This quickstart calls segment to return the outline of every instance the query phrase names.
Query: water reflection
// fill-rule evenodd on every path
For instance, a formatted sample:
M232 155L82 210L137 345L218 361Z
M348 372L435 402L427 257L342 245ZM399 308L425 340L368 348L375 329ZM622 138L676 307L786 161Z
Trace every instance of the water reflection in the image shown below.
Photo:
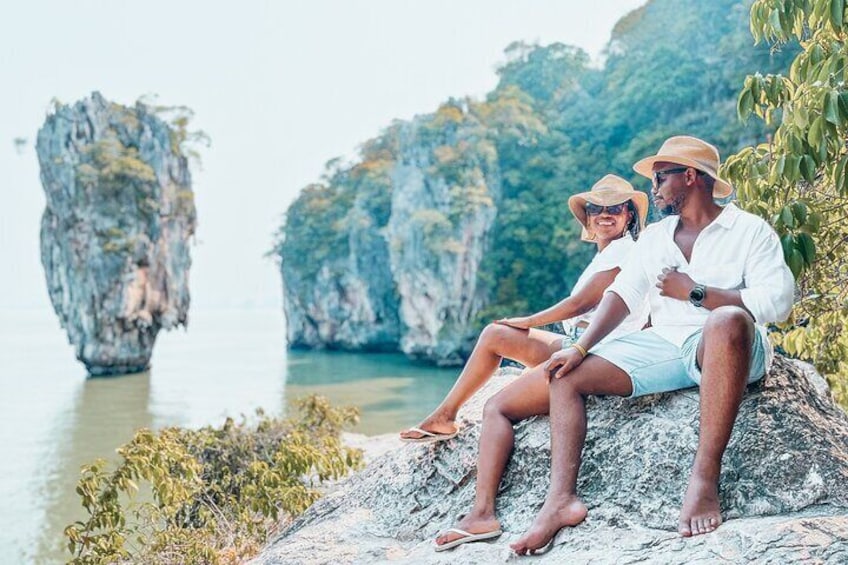
M355 354L339 352L290 352L288 356L285 397L290 400L314 393L327 396L334 405L351 405L360 407L361 420L355 431L369 435L397 431L418 422L434 408L452 385L459 371L455 369L444 369L411 363L405 356L397 354Z
M54 437L60 446L53 461L47 480L36 494L45 505L45 515L38 545L39 558L59 561L69 558L62 535L64 527L76 520L84 519L85 515L75 490L80 467L98 458L106 458L113 462L118 460L116 449L131 439L137 429L152 426L154 417L149 410L151 375L147 372L142 374L103 378L88 379L80 386L74 399L72 413L59 418L56 424Z
M283 319L277 311L199 311L192 321L191 330L159 335L150 373L87 380L52 312L0 312L0 435L5 454L0 464L0 563L58 563L68 560L61 532L66 525L85 516L75 491L80 466L100 457L117 459L114 451L142 427L220 425L225 417L252 413L259 406L272 415L286 411L287 400L315 393L326 395L336 405L359 405L363 417L356 431L368 434L393 432L420 421L440 400L453 383L459 371L412 364L403 355L326 352L285 352Z

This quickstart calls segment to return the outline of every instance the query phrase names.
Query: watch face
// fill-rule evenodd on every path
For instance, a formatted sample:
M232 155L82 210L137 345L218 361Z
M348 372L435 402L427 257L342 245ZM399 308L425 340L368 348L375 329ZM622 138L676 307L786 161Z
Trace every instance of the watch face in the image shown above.
M697 285L690 291L689 298L694 305L699 306L705 297L705 288L701 285Z

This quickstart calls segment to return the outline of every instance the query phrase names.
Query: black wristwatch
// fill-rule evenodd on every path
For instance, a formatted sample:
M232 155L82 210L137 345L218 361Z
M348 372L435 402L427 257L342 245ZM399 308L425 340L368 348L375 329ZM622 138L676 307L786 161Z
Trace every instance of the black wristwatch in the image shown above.
M696 284L692 289L689 294L689 300L694 306L698 307L702 307L703 302L706 297L706 286L702 284Z

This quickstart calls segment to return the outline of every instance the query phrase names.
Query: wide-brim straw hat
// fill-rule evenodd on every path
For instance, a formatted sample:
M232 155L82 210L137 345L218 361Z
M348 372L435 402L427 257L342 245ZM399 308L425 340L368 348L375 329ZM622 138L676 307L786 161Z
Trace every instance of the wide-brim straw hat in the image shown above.
M648 198L646 194L634 189L632 185L624 179L612 174L607 174L593 185L589 191L576 194L569 198L568 203L571 212L583 227L581 239L589 242L594 241L594 235L587 230L587 214L585 208L587 203L592 203L601 206L610 206L623 203L629 200L632 201L637 212L640 229L644 228L648 210Z
M733 190L732 184L718 176L718 170L720 163L719 151L712 145L695 137L687 136L674 136L665 141L656 155L638 161L633 167L636 172L648 178L653 178L653 165L657 162L666 162L691 167L703 172L714 179L713 198L724 198L730 195Z

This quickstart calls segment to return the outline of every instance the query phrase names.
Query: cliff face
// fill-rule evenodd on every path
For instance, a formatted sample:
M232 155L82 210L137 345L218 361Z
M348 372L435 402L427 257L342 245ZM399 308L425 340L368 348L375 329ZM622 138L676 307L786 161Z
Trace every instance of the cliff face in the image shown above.
M750 140L764 140L768 129L752 120L743 125L736 118L737 91L748 73L786 72L795 47L770 52L768 45L751 47L747 0L651 0L616 23L603 68L594 67L585 51L563 44L535 45L517 41L505 47L505 61L497 69L498 85L481 100L450 100L435 112L393 125L366 144L352 165L332 164L321 182L307 188L288 211L277 250L281 259L289 344L294 347L321 347L359 350L394 349L445 364L458 363L485 322L504 316L525 315L546 308L567 296L594 249L581 241L567 207L568 196L587 189L608 172L632 179L639 190L650 185L632 173L631 164L656 150L665 138L685 132L715 142L725 157ZM685 68L693 78L683 87L670 89L655 77L657 68Z
M187 160L182 154L174 131L141 103L132 108L110 103L97 93L71 106L58 106L38 133L37 151L41 169L41 179L47 202L41 225L41 255L52 305L79 358L92 376L136 372L147 369L158 331L186 324L189 304L188 275L190 265L189 240L195 229L196 215Z
M452 106L437 113L396 127L387 137L391 145L368 148L363 162L349 170L337 172L328 186L311 186L287 212L286 241L281 244L282 269L289 344L294 347L324 347L350 349L399 349L413 357L421 357L445 364L459 363L469 349L475 315L485 303L485 295L478 287L477 274L495 215L495 203L501 190L495 154L476 119L461 108Z
M500 194L500 185L494 153L485 142L476 147L477 124L452 115L457 124L442 129L437 136L432 136L426 125L412 124L401 129L399 159L393 171L392 213L386 230L390 250L391 272L400 296L399 310L403 331L399 348L409 356L435 360L442 364L459 364L470 349L471 332L475 316L487 299L478 288L478 272L496 211L495 203Z
M712 534L683 539L676 531L678 513L697 443L699 414L697 389L636 399L593 398L588 405L589 427L578 487L590 511L586 522L560 533L552 551L539 559L555 563L661 563L726 562L791 563L795 562L848 563L848 416L832 402L825 381L807 365L779 358L767 378L748 389L724 461L720 487L721 509L726 522ZM550 465L550 433L546 416L531 419L516 425L516 445L499 492L497 512L505 533L497 542L467 544L443 553L434 553L432 541L439 531L454 526L458 514L469 510L474 494L480 422L484 401L518 373L508 368L475 396L459 415L464 429L456 439L432 446L401 446L381 456L315 504L256 558L255 564L398 562L425 563L495 563L510 560L509 544L524 532L541 506L548 488Z

